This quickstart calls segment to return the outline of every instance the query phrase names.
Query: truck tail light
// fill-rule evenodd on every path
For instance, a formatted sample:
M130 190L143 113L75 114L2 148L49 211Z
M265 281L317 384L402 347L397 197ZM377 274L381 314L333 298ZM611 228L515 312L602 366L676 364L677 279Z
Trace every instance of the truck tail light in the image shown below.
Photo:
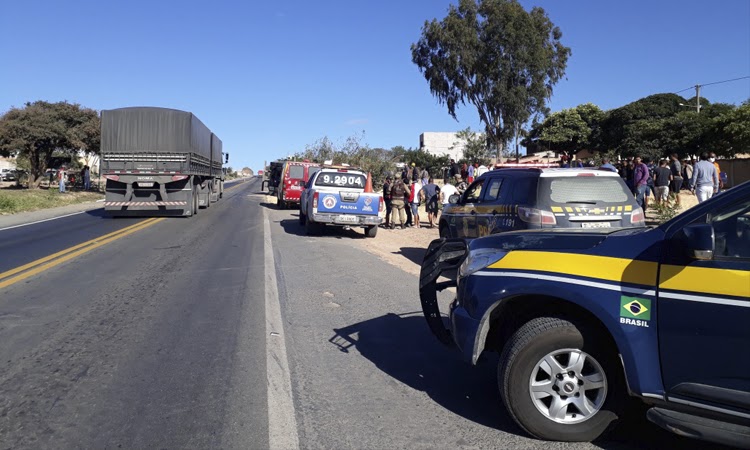
M314 192L312 206L314 211L316 211L318 207L318 202L319 194L318 192Z
M117 175L105 175L105 178L112 181L119 181L119 176Z
M631 215L631 224L640 224L645 223L645 217L644 212L642 208L638 207L638 208L634 209Z
M556 218L552 212L542 210L534 208L520 207L519 206L518 211L519 218L523 221L529 223L544 225L556 225Z
M379 199L379 212L383 212L385 211L385 207L384 200L383 196L380 196Z
M183 180L188 178L188 176L186 175L174 175L171 177L172 181L178 181Z

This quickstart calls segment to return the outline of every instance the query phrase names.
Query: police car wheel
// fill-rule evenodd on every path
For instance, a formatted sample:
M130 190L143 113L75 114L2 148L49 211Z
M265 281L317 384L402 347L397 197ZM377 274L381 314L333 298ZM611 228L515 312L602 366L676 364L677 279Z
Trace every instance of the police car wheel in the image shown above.
M365 231L366 237L372 238L376 237L378 229L378 226L369 226L365 228Z
M606 432L621 415L625 404L625 389L621 370L617 362L615 350L608 348L601 337L592 329L583 325L578 326L570 321L553 317L534 318L522 326L508 340L502 353L498 367L498 382L503 402L516 423L531 435L540 439L576 442L594 440Z

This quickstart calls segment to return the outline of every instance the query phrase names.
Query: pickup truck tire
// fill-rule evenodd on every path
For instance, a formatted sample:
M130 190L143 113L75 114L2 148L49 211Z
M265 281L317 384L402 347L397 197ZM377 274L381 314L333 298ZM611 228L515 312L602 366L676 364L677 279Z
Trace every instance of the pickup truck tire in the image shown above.
M374 225L375 226L369 226L365 228L365 233L366 237L372 238L376 237L378 230L378 226Z
M626 389L615 351L607 346L604 339L591 327L555 317L541 317L530 320L515 331L505 345L498 364L498 383L503 403L515 422L529 434L539 439L571 442L592 441L607 432L621 415L626 404ZM581 404L587 411L579 408ZM574 364L582 359L582 363Z
M311 236L319 234L321 230L321 225L312 221L313 220L306 219L305 222L305 230L306 234Z

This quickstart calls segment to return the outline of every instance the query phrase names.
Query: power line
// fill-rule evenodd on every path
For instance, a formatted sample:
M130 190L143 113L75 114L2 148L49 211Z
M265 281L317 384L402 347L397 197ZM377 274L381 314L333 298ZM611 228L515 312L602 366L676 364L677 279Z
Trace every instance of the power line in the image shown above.
M701 87L706 86L719 84L731 82L746 79L750 79L750 74L749 76L739 77L737 78L720 81L702 84L698 84L694 86L689 87L679 91L675 92L675 94L678 94L685 91L689 90L694 89L699 86Z

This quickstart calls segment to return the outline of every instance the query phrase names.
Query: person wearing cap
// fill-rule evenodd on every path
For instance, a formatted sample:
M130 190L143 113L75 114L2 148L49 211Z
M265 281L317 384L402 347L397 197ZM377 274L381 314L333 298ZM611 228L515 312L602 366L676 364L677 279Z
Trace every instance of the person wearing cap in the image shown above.
M383 186L383 196L385 207L386 212L384 225L386 228L390 226L392 199L391 194L392 176L389 172L386 176L386 180Z

